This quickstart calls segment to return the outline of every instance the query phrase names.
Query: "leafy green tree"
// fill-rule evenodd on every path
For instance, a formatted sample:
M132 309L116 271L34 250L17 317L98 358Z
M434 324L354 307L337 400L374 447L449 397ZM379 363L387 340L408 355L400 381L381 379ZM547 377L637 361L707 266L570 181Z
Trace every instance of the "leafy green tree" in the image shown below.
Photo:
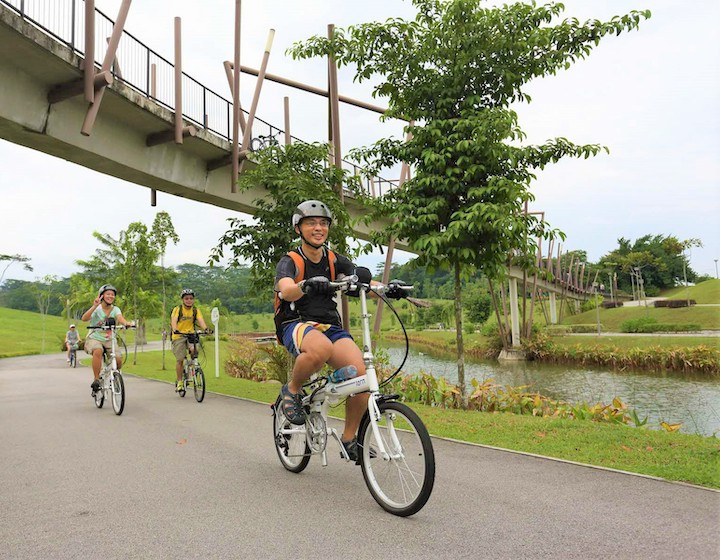
M37 304L37 308L42 316L42 330L41 353L44 352L46 318L50 305L56 294L54 290L54 286L57 282L57 277L51 275L47 275L42 278L37 280L33 285L32 290Z
M316 36L290 49L295 58L333 55L338 64L356 66L355 80L379 79L372 94L388 99L387 116L411 120L405 130L410 140L382 139L370 148L356 152L355 157L368 164L371 174L403 161L413 166L416 174L400 189L391 190L379 212L393 218L392 225L375 240L387 240L388 236L405 239L424 265L449 269L453 272L459 385L465 393L461 279L478 268L491 278L500 276L510 255L520 255L522 265L529 267L536 253L533 238L550 236L549 226L524 211L533 198L529 190L534 171L567 156L587 158L601 151L601 145L577 145L561 137L536 146L522 146L524 137L515 112L508 108L512 102L531 101L523 89L531 79L551 75L588 55L604 36L637 28L641 19L650 17L650 12L632 12L607 22L570 19L551 25L564 9L563 4L516 4L482 8L480 0L412 0L419 13L413 22L393 18L384 23L368 23L336 31L332 38Z
M217 264L229 252L229 265L236 267L250 262L251 289L254 294L262 295L269 301L272 290L275 266L280 257L297 244L298 239L291 225L291 216L297 205L306 199L319 199L329 206L334 216L329 242L334 249L342 253L348 253L348 239L352 234L348 213L333 189L340 184L352 189L357 183L345 170L326 165L328 150L327 145L295 143L289 146L274 146L257 153L258 165L240 176L237 187L240 192L253 189L260 185L266 187L262 197L253 201L257 209L254 218L249 220L234 218L229 219L230 228L221 238L218 244L212 251L208 264Z
M161 276L162 284L162 324L164 329L167 324L166 319L167 300L166 297L166 285L165 281L166 275L166 270L164 264L164 258L168 241L172 241L175 246L180 240L174 228L170 215L166 212L157 212L150 234L151 244L157 251L160 257ZM165 347L163 344L162 357L162 370L166 370L165 361Z
M662 290L673 287L686 278L692 282L697 276L696 272L690 268L686 252L689 248L703 245L699 239L692 239L681 241L676 236L653 235L649 234L641 237L633 242L622 237L618 239L618 247L602 257L598 264L601 268L617 271L618 275L618 288L630 293L633 288L632 272L637 269L641 271L646 295L651 296L656 295Z
M161 304L158 293L162 276L160 268L155 265L159 255L159 250L152 242L147 226L140 222L133 222L115 238L108 234L93 232L93 236L100 242L101 246L90 259L76 261L84 270L84 277L96 288L105 283L114 283L122 299L123 315L130 320L138 320L138 330L135 337L136 344L144 342L144 331L145 319L159 313Z

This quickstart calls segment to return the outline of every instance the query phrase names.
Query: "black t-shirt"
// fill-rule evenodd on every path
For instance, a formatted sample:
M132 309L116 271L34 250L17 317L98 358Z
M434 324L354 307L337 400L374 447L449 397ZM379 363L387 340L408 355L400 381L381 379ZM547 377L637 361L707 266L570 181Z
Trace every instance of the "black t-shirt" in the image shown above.
M319 323L343 326L338 312L336 303L331 295L307 294L293 302L282 302L278 319L280 324L291 322L299 319L305 321L315 321ZM323 247L323 254L319 263L315 263L305 257L305 270L304 279L320 276L330 279L330 267L327 252ZM282 278L288 277L294 280L299 272L292 258L285 254L279 262L276 269L275 285L277 291L277 283ZM335 268L336 279L343 275L352 275L356 266L346 257L336 253Z

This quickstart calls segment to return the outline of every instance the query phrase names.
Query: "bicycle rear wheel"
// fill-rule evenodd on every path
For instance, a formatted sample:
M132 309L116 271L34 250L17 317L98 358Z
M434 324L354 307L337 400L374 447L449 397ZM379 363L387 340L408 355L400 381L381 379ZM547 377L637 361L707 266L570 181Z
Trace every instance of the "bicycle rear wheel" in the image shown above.
M121 415L124 409L125 401L125 391L123 378L121 372L111 372L110 385L112 406L116 415Z
M198 366L196 369L194 378L193 379L193 384L195 397L198 403L200 403L203 401L205 394L205 377L202 368Z
M273 407L273 431L274 443L278 456L283 467L289 471L296 473L302 472L307 466L310 460L310 449L307 443L305 433L304 427L291 424L287 419L280 408L278 399Z
M434 485L435 469L434 453L429 435L423 423L413 410L401 403L391 401L378 404L381 416L378 422L379 437L390 458L384 459L380 455L378 443L367 414L363 419L358 434L358 442L362 446L360 460L363 476L370 492L379 505L388 512L403 517L411 515L419 511L429 499Z

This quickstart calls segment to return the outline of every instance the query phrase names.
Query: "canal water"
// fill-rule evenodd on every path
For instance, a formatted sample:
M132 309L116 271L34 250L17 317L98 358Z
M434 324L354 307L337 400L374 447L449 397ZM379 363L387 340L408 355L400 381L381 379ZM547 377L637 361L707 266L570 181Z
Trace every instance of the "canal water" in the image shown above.
M683 423L680 432L720 437L720 381L701 377L666 373L633 372L629 371L617 372L600 368L542 364L536 362L502 363L494 361L477 362L466 362L465 375L468 386L472 377L482 381L493 379L497 384L514 386L529 385L528 391L537 392L547 397L572 403L586 402L591 405L598 403L610 404L614 397L618 397L631 409L636 410L640 418L648 417L648 426L655 428L663 421L669 424ZM412 350L404 367L406 373L427 372L436 377L443 377L452 383L457 383L457 366L454 359L440 358ZM404 347L385 347L391 364L396 367L400 364L404 353Z

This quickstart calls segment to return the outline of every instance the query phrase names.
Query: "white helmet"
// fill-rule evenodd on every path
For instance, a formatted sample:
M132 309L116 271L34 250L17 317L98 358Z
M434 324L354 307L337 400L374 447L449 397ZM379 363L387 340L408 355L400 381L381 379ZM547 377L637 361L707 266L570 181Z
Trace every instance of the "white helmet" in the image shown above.
M323 202L316 200L308 200L299 204L294 211L292 218L292 225L293 229L298 225L302 219L310 217L319 217L328 219L331 224L333 220L333 216L329 209Z

